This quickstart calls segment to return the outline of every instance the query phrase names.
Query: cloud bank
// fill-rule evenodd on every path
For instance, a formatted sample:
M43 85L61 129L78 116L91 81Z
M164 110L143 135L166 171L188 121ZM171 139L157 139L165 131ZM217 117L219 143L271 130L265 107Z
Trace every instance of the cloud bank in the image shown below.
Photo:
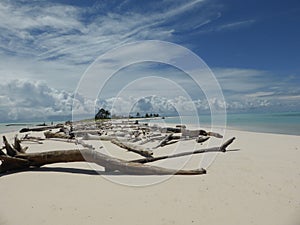
M130 114L134 115L138 112L142 115L146 113L158 113L161 115L177 115L181 113L189 116L195 107L199 113L210 113L210 107L221 108L226 107L227 111L232 112L249 112L247 111L258 112L269 111L270 109L278 111L294 110L298 107L298 103L300 98L300 93L287 93L283 94L274 90L271 92L256 92L235 98L235 95L229 96L224 103L218 99L196 99L190 100L183 96L164 97L155 95L153 96L131 96L127 95L98 100L85 98L78 93L74 100L74 94L69 92L55 89L42 82L29 80L15 80L0 85L0 117L2 122L13 121L29 121L60 120L71 119L72 111L84 118L85 115L94 115L96 110L102 107L110 110L112 114L128 116Z

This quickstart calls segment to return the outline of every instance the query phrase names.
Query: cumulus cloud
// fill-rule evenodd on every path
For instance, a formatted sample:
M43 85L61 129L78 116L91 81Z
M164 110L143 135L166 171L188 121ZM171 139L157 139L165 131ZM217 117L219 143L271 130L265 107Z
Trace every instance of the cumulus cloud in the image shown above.
M20 80L14 80L7 83L0 84L0 116L2 121L23 120L43 120L53 116L53 117L70 115L73 98L72 94L65 91L60 91L49 87L44 83L36 81Z
M2 122L9 121L25 121L57 119L70 119L72 113L79 119L92 117L98 109L102 107L111 111L112 114L121 115L134 115L138 112L142 115L146 113L158 113L161 115L191 115L196 112L201 113L209 113L213 110L223 110L226 108L228 112L259 111L274 109L279 110L282 109L292 109L298 106L299 94L292 95L287 93L286 97L277 98L271 97L277 94L268 92L255 93L252 95L243 96L238 99L231 97L227 98L225 103L222 99L211 98L213 99L192 99L185 96L172 96L166 97L154 95L142 97L126 95L104 99L89 99L77 93L74 99L74 94L66 91L60 90L50 87L45 83L37 81L21 80L14 80L0 85L0 116Z

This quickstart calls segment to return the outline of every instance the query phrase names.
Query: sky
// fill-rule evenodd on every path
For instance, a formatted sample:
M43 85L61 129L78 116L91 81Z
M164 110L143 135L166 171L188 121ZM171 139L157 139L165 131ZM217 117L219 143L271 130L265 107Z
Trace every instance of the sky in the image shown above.
M130 110L172 112L181 107L187 111L191 110L190 103L194 104L199 111L209 111L211 106L219 108L226 107L228 113L243 112L275 112L300 110L300 28L300 2L295 0L280 1L274 0L257 1L219 0L175 0L145 1L133 0L123 1L67 0L41 1L17 0L13 1L1 0L0 8L0 122L53 118L62 118L70 114L72 109L81 114L94 112L95 107L114 107L113 113L125 114ZM212 72L221 87L224 99L211 98L193 82L185 72L171 65L163 65L158 62L148 62L127 66L114 74L95 100L77 91L83 76L97 64L97 59L107 52L133 42L155 40L173 43L191 51L203 60L203 68ZM89 83L101 86L100 74L95 74L96 78ZM160 55L170 53L167 49L161 48ZM140 50L147 54L149 44ZM127 59L125 54L119 53L119 58Z

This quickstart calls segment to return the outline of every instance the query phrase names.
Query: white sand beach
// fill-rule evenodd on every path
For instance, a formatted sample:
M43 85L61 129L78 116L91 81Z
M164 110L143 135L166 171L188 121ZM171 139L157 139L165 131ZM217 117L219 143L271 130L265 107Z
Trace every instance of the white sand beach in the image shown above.
M148 225L187 224L230 225L239 224L248 225L295 225L300 224L300 136L258 133L232 130L227 130L225 140L231 137L236 137L235 142L230 146L227 153L219 153L216 159L207 169L207 174L192 176L174 176L162 182L144 187L135 187L118 184L98 174L92 173L92 168L86 163L63 163L46 166L39 170L5 174L1 176L0 193L1 191L0 220L0 225L33 224L63 225L102 224L108 225L113 224ZM24 143L23 146L29 146L28 152L35 152L59 149L74 149L75 144L46 140L44 144ZM120 158L131 159L137 156L113 145L108 144L104 147L110 149L112 155ZM191 168L198 168L202 154L192 156L186 167ZM187 151L190 145L193 149L194 142L188 140L185 144ZM13 134L5 134L12 142ZM142 179L137 176L130 176L130 179ZM204 147L198 144L199 148Z

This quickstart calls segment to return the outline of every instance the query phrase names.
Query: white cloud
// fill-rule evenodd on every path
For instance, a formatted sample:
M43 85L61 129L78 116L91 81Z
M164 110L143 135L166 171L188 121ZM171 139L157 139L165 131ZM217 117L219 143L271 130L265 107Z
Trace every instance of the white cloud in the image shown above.
M94 116L95 112L98 108L103 107L111 111L112 114L123 115L135 114L136 112L145 113L158 113L162 115L193 115L195 107L199 113L211 113L211 108L220 109L226 109L231 112L238 112L251 110L258 111L268 110L270 108L279 110L298 107L299 94L282 96L272 98L264 93L260 93L260 95L246 96L236 99L230 97L226 99L226 103L221 99L211 98L213 99L196 99L192 100L187 96L168 96L168 97L152 95L153 96L135 96L125 95L99 100L96 104L93 99L88 99L77 93L75 100L72 93L48 87L45 83L25 80L15 80L0 85L0 116L2 121L46 120L50 118L70 118L72 110L76 119L89 118Z
M270 92L262 91L258 91L260 92L250 93L252 94L247 94L246 97L254 98L253 97L255 98L260 97L270 96L274 94L276 92Z
M60 91L53 88L48 87L45 83L35 81L21 80L14 80L7 83L2 83L0 86L0 116L2 121L17 120L41 120L50 117L71 115L71 108L73 101L73 96L71 93L64 91ZM85 105L84 101L79 104L77 104L79 109Z
M184 12L192 9L203 1L189 1L183 4L173 4L165 10L155 12L153 11L146 16L141 12L119 13L121 12L109 12L105 14L91 14L91 8L83 8L67 5L42 2L32 4L7 1L0 2L0 26L2 29L1 35L2 43L2 48L7 51L21 53L35 57L40 60L53 60L64 61L72 64L89 62L102 53L113 47L136 40L151 39L158 39L163 40L171 37L175 27L170 26L166 28L160 26L160 25ZM86 23L84 17L88 12L92 15Z
M216 28L215 27L215 31L220 31L229 30L238 29L243 27L248 26L256 22L256 20L252 19L250 20L248 20L235 22L224 24Z
M193 29L194 24L168 23L193 9L202 7L203 1L170 2L164 1L159 4L148 3L150 7L158 8L161 10L129 10L122 10L130 6L128 2L120 3L118 7L104 12L100 11L109 3L102 2L91 7L80 7L44 1L11 1L5 0L0 2L0 75L1 80L16 79L24 79L43 80L49 85L61 89L74 90L78 81L88 65L100 55L108 50L129 42L147 39L172 40L173 32L184 27ZM212 8L208 14L204 13L198 16L195 24L207 23L217 12Z

